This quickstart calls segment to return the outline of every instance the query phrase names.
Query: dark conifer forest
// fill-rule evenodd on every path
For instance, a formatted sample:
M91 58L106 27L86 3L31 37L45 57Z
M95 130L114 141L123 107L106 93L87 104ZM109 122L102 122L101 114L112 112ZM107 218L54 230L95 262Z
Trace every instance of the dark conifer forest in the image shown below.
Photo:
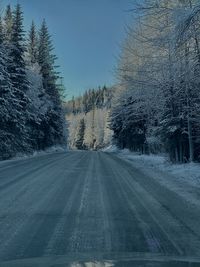
M62 93L59 74L56 68L56 56L53 51L54 49L46 22L43 21L41 26L38 30L33 21L29 33L24 32L23 17L23 11L19 4L15 7L7 6L4 13L0 19L0 158L4 159L12 157L19 153L30 153L37 150L42 150L55 145L64 145L66 141L65 121L62 108Z

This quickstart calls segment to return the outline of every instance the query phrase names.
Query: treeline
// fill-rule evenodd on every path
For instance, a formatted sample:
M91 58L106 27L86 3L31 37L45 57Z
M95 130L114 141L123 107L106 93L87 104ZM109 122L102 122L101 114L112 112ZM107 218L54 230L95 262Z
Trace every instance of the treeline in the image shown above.
M131 11L135 13L136 22L127 28L127 37L122 50L117 71L119 82L117 93L115 97L115 102L110 119L110 126L114 133L113 140L121 148L126 148L144 153L151 153L168 152L173 162L185 162L189 161L200 160L200 6L199 1L193 0L146 0L138 3L136 8Z
M90 89L86 91L85 92L82 96L76 97L72 97L72 100L68 101L65 105L66 113L74 113L72 114L82 113L82 112L86 114L95 108L99 108L99 109L104 107L109 108L111 107L111 101L113 93L111 89L104 86L102 87L97 88L99 89Z
M5 159L14 156L17 152L25 153L44 149L53 145L65 144L65 121L62 109L61 90L62 88L59 83L59 75L56 70L55 65L56 56L53 53L53 47L50 34L44 20L38 32L33 21L29 32L26 36L23 26L23 13L19 4L13 10L9 4L4 13L0 19L0 158Z
M65 106L66 111L66 115L68 123L68 130L69 134L68 139L68 145L70 149L89 150L100 149L110 144L112 132L109 128L108 121L110 109L111 109L113 93L113 88L108 88L105 86L97 89L87 90L82 96L75 98L73 97L71 101L67 102Z

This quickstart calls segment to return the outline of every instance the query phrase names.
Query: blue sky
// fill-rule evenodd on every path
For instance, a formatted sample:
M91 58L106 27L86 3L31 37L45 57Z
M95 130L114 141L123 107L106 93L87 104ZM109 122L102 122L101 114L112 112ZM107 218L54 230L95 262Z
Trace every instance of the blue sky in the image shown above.
M3 0L3 6L10 3L14 6L17 2L22 5L25 17L25 27L28 28L33 18L38 26L44 17L47 21L52 38L56 49L56 53L59 59L58 62L60 65L69 99L72 95L78 95L88 88L97 87L104 84L111 85L115 82L114 68L117 62L117 57L120 50L120 45L125 37L125 25L129 23L131 19L131 13L126 11L131 8L134 1L130 0Z

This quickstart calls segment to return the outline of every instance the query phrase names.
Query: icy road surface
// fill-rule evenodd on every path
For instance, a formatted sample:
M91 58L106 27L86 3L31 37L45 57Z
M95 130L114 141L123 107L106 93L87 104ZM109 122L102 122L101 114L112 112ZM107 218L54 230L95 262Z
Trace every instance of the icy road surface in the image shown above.
M191 203L153 178L144 175L130 163L126 162L114 155L101 152L68 152L40 156L35 158L17 161L8 161L0 165L0 261L59 255L87 255L91 258L102 255L130 255L137 252L181 256L200 256L200 208L198 204ZM200 195L197 189L196 194Z

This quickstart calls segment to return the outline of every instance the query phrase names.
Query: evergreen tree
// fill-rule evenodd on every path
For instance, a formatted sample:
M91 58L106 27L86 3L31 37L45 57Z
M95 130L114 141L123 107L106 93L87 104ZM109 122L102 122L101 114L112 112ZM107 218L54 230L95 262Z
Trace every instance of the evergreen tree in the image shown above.
M83 96L82 102L83 104L83 110L85 114L89 112L88 99L88 92L86 91Z
M117 146L123 149L126 148L131 149L129 150L139 151L143 153L148 149L146 149L147 119L147 115L144 108L144 101L141 99L137 99L132 96L125 98L123 95L122 98L112 110L111 115L111 121L110 126L113 131L113 139Z
M51 37L48 31L48 28L46 24L46 23L45 19L42 24L41 28L39 32L39 50L38 61L41 68L41 73L43 77L43 86L49 96L51 96L51 99L56 102L59 98L59 94L57 89L56 86L56 82L58 77L56 74L55 67L55 63L56 57L52 52L54 49L52 44Z
M81 119L79 124L79 128L76 142L76 148L80 150L86 149L85 148L84 142L85 128L85 123L84 119Z
M9 91L10 89L11 84L10 83L9 74L7 68L8 55L6 49L5 44L4 46L5 36L3 32L3 27L1 17L0 19L0 96L3 97L3 95ZM0 115L2 114L1 112Z
M38 61L41 69L41 73L43 80L43 87L50 100L52 104L48 111L46 121L46 130L48 138L46 138L46 142L48 145L52 145L56 143L61 144L65 143L65 138L63 130L65 126L65 120L62 105L61 96L59 90L59 85L56 83L59 77L54 69L56 68L55 63L56 57L53 53L53 47L50 34L49 34L47 26L45 20L44 20L42 24L41 28L39 32L39 44Z
M17 151L21 151L21 143L23 143L23 140L18 139L24 135L19 136L22 131L22 127L21 120L22 122L21 113L21 107L19 102L16 98L15 90L10 79L10 75L8 71L9 57L7 46L4 44L5 40L5 37L3 29L1 19L0 22L0 127L0 158L8 158L14 155Z
M4 31L5 41L8 45L11 41L12 36L13 24L13 19L12 10L10 5L9 4L6 8L4 20Z
M26 76L24 56L25 48L24 40L23 19L23 13L19 4L18 4L14 12L13 19L13 25L12 32L11 41L10 58L11 62L9 66L9 70L11 77L12 82L14 87L18 90L20 95L22 96L24 94L21 92L26 92L28 88L28 82ZM24 100L27 101L24 96L23 102ZM22 105L26 105L25 101L24 104Z
M72 108L71 112L74 114L76 114L75 107L75 99L73 95L72 100Z
M7 117L6 111L9 106L8 104L9 104L6 98L8 98L8 95L6 94L9 94L11 89L11 83L9 78L9 74L7 68L7 63L8 57L5 45L4 44L4 38L3 27L1 17L0 20L0 100L1 104L0 105L1 127L3 123L2 123L5 118L6 115Z
M52 53L52 47L48 31L42 36L48 36L46 46L42 46L45 42L38 44L36 31L34 23L32 23L28 38L28 44L25 43L25 34L23 28L23 13L18 3L13 13L10 6L7 7L3 22L0 19L0 158L8 158L13 156L18 152L30 152L34 150L43 149L53 145L64 144L66 143L65 119L62 110L62 103L60 93L63 89L63 86L57 84L57 74L55 70L54 63L56 57ZM45 51L47 56L40 60L40 67L37 61L39 61L38 56L38 46L41 53L41 46ZM28 54L28 58L24 57ZM45 32L43 26L43 33Z
M31 64L35 64L38 60L38 40L36 28L34 21L32 21L31 27L29 32L28 39L27 50L29 59L31 63Z
M27 123L31 114L28 113L27 107L30 101L26 94L29 87L29 83L27 79L26 72L26 67L24 59L25 45L24 41L23 18L23 14L20 5L18 4L15 9L13 15L13 23L11 39L9 51L9 56L8 69L12 86L12 92L15 98L15 102L17 103L17 111L12 110L18 114L19 114L19 119L13 122L13 130L16 139L21 139L19 151L27 151L30 149L29 142L29 134L26 128Z

